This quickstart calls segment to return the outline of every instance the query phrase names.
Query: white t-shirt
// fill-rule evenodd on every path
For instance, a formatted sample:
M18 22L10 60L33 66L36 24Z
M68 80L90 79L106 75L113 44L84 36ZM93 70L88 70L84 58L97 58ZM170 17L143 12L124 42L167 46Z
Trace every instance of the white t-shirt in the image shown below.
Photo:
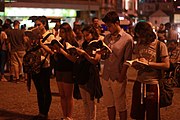
M51 43L51 41L55 39L54 35L52 33L45 41L43 44L47 44L46 45ZM43 68L49 67L50 65L50 55L48 55L46 59L44 65L43 63ZM45 59L46 54L49 54L42 48L41 50L43 54L41 57L41 61ZM43 36L43 38L50 33L50 31L46 31L42 36ZM41 40L42 42L42 39Z
M155 40L155 41L148 45L139 45L135 51L136 53L136 55L139 59L139 57L143 57L144 58L150 62L156 62L156 52L157 44L158 40ZM151 68L151 67L146 70L140 70L138 71L137 80L144 83L150 83L154 81L157 81L158 77L158 73L157 69ZM168 57L168 51L166 46L162 41L160 44L160 57Z

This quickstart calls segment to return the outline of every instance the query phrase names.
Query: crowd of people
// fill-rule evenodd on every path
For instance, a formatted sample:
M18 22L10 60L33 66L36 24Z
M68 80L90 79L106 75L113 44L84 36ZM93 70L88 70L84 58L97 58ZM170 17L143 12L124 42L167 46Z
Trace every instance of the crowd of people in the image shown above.
M25 33L26 29L23 25L20 30L20 23L17 19L13 22L10 19L6 19L4 23L1 19L0 34L0 63L1 81L8 81L18 83L23 80L26 82L29 76L25 73L23 74L23 59L26 53L29 49L34 41L38 41L39 48L38 51L40 51L42 64L39 72L31 76L37 92L37 100L39 113L33 117L33 120L44 120L48 119L48 114L51 104L52 99L50 83L51 76L54 75L57 83L61 100L60 101L63 113L62 120L72 120L73 115L74 99L82 99L84 107L85 115L86 120L96 120L96 104L102 96L104 99L104 105L106 106L109 120L115 120L118 113L120 120L127 120L128 114L127 107L126 92L127 78L126 74L129 66L124 63L128 60L132 60L133 56L140 61L145 63L148 65L148 69L138 65L131 66L138 70L137 77L133 87L132 104L130 114L132 119L141 120L160 120L159 95L159 87L158 83L159 77L159 70L169 70L169 68L175 69L176 65L180 63L180 49L178 45L178 35L176 31L172 30L170 23L160 25L159 30L155 33L149 22L139 22L136 24L132 34L127 33L120 25L119 15L114 11L110 11L104 16L102 20L105 24L108 32L105 32L101 25L98 24L99 19L95 16L92 20L92 24L83 26L76 21L72 29L69 23L65 22L61 24L57 23L53 30L49 30L48 19L44 16L37 17L32 28L33 30L37 32L37 36L27 36ZM160 40L160 55L161 61L160 63L156 61L157 45ZM93 40L102 41L97 44L95 49L90 48L89 45ZM5 70L10 73L10 80L7 80L4 74ZM109 51L100 48L102 45L107 46ZM76 53L69 50L69 46L75 49ZM55 40L58 45L51 44ZM138 42L134 48L134 41ZM163 42L167 39L167 43ZM11 27L12 22L14 27ZM25 77L22 79L22 74ZM51 72L53 68L54 73ZM103 69L101 66L103 63Z

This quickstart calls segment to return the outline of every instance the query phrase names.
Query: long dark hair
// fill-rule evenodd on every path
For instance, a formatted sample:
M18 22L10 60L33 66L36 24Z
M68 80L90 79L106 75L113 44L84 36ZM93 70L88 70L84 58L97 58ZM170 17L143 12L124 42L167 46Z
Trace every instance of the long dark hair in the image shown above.
M82 31L82 32L87 31L89 33L91 33L93 38L91 39L94 40L98 40L99 36L98 32L97 31L93 26L89 25L87 26L85 26Z
M138 41L138 43L142 44L148 44L153 42L156 38L156 34L154 33L153 29L150 24L149 24L146 22L138 22L136 26L135 25L135 29L134 32L135 30L134 39ZM143 41L143 43L142 42L142 39L146 39Z
M45 27L46 30L49 30L49 26L47 17L45 16L39 16L35 19L41 22Z
M65 40L71 44L73 45L76 41L75 37L75 33L73 31L71 27L68 23L64 23L60 25L60 30L62 30L62 28L65 32L66 36Z

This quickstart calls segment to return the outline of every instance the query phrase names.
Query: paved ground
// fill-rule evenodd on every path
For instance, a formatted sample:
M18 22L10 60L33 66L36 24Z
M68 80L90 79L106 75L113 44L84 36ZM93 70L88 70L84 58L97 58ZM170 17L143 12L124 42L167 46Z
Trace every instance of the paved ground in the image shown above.
M32 116L37 114L38 112L36 98L36 92L34 86L32 86L32 91L29 93L26 88L26 84L25 83L21 83L17 84L8 82L0 82L0 120L28 120L32 119ZM174 98L172 106L165 108L161 109L161 116L162 120L179 120L180 118L180 88L174 88L175 95ZM62 115L62 113L60 103L60 98L58 94L58 90L55 79L51 79L51 87L53 96L50 110L49 115L50 120L58 120ZM75 103L73 116L74 120L85 120L83 116L84 113L81 100L75 100ZM106 109L103 103L103 97L97 105L97 120L108 120L107 115ZM128 111L129 113L131 102L131 92L133 84L133 81L129 81L128 84L127 89L128 107ZM135 70L130 70L128 73L129 78L133 79L135 74ZM127 120L131 120L129 116Z

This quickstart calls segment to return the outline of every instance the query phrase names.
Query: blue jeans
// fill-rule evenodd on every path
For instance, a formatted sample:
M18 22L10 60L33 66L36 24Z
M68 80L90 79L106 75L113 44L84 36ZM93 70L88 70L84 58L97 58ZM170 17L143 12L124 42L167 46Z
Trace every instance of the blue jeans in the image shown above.
M4 74L4 69L7 58L7 51L1 50L0 53L0 70L1 74Z

